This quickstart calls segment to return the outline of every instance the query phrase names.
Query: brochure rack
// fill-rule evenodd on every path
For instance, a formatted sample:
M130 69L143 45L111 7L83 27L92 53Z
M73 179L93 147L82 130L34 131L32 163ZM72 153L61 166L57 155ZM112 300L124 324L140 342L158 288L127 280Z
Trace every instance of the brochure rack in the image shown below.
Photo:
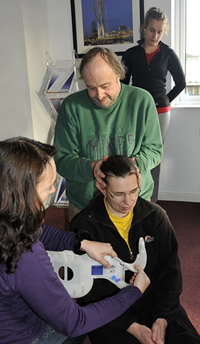
M47 52L47 67L45 75L38 95L46 109L46 110L54 124L57 118L58 112L63 100L70 94L78 91L77 73L77 69L75 65L75 58L72 60L59 60L54 63L49 57Z
M46 52L47 60L47 67L40 90L39 89L38 95L46 109L49 116L51 120L51 126L49 132L48 143L51 143L53 139L55 126L58 114L59 109L64 99L69 95L79 90L77 75L77 68L75 62L77 63L76 59L68 60L58 60L55 64ZM52 204L61 207L67 207L69 203L66 196L65 187L65 179L58 174L57 175L57 179L55 185L56 193L46 201L45 208Z

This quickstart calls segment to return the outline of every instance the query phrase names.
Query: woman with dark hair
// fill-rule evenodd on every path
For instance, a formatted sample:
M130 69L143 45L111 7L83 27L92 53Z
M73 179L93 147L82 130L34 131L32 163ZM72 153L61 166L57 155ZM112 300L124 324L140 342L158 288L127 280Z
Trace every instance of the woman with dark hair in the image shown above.
M108 159L104 161L101 167L101 171L103 172L105 176L104 180L107 185L108 183L109 177L120 177L125 178L125 176L133 174L137 176L136 166L135 166L133 161L129 158L127 156L121 155L111 155L113 156L108 157Z
M167 34L169 26L166 14L156 7L152 7L147 11L141 31L144 38L138 41L139 44L127 50L123 55L122 60L126 68L126 77L121 82L128 85L131 79L132 86L140 87L148 91L154 99L158 114L163 144L165 139L170 122L170 104L180 93L185 87L185 77L179 59L176 54L168 45L164 44L161 40L164 34ZM154 182L154 189L151 201L156 202L158 197L158 193L160 169L160 164L152 170L152 175ZM167 75L168 71L170 73L175 84L169 92L166 91Z
M116 296L107 299L97 304L93 304L86 307L79 307L70 296L54 271L46 250L60 251L65 250L72 250L76 253L86 251L92 258L97 260L106 266L110 265L102 258L106 255L117 256L110 245L91 241L91 236L85 231L79 231L76 235L72 232L65 232L55 228L42 225L44 217L44 208L43 204L49 195L55 191L54 184L56 177L56 169L54 160L55 148L51 146L25 138L15 138L0 142L0 344L6 344L17 343L21 344L72 343L83 343L86 333L109 322L121 314L140 297L149 284L149 279L139 265L137 266L138 274L134 282L134 287L130 286L121 290ZM78 337L73 339L68 337Z
M92 344L140 344L200 344L200 337L188 318L186 313L180 304L180 295L182 291L182 281L180 265L178 254L178 245L174 230L166 213L159 205L145 200L138 196L140 192L138 185L137 176L134 164L129 157L119 155L110 156L102 163L101 167L106 185L104 193L97 196L89 207L80 213L72 223L72 229L75 233L78 228L86 229L92 236L94 240L110 243L122 261L129 263L134 262L139 252L138 245L141 238L144 240L147 257L145 271L150 278L151 284L139 300L119 317L111 322L89 333L89 337ZM92 302L96 302L116 294L119 290L113 283L104 279L96 279L90 292L78 300L79 305L84 306ZM125 281L129 281L131 273L126 270L125 275Z

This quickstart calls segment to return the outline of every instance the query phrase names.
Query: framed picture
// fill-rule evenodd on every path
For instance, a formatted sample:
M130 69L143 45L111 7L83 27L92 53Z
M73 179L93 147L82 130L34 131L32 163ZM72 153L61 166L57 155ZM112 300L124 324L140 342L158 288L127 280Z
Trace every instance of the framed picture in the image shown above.
M140 37L140 26L142 25L144 18L144 0L71 0L72 25L73 33L73 40L75 53L77 57L82 57L87 51L95 46L101 46L106 47L114 51L118 55L122 55L124 51L136 44Z

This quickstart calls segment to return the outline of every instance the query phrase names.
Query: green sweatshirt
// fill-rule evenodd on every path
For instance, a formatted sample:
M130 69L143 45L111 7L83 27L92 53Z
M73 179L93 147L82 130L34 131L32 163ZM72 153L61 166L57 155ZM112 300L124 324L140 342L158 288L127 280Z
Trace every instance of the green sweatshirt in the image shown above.
M140 196L148 200L151 196L153 191L153 182L150 171L161 162L163 148L158 117L154 101L150 94L146 91L135 87L122 84L121 91L118 98L114 104L107 108L103 109L98 106L90 99L86 90L81 91L68 96L63 102L60 109L55 130L55 140L54 144L59 148L55 158L58 173L66 179L66 189L67 197L74 206L80 209L87 207L97 191L91 165L92 161L97 161L101 159L106 155L121 154L135 158L135 163L139 167L141 174L141 192Z

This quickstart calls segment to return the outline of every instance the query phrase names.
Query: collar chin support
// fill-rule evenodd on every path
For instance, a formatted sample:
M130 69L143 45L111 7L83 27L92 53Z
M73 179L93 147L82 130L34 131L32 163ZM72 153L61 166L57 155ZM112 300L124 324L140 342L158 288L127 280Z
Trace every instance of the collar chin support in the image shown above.
M82 297L88 293L92 288L94 279L100 278L104 278L108 280L114 284L120 289L128 285L125 281L125 271L129 270L133 272L137 272L133 265L141 265L144 270L147 260L147 256L145 246L144 239L140 236L138 247L139 252L134 262L132 263L127 263L118 258L113 258L107 255L104 257L110 264L110 268L106 268L98 262L90 258L87 254L81 255L74 254L72 251L47 251L55 272L56 272L60 280L63 284L72 298L77 298Z

